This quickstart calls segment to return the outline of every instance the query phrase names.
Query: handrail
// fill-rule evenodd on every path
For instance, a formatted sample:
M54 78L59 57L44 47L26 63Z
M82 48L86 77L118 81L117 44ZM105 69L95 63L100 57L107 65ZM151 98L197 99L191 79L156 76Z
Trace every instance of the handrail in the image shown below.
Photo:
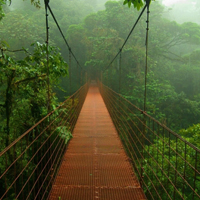
M120 137L133 165L135 171L148 199L191 199L195 200L200 198L200 192L198 189L200 182L200 150L192 144L153 118L145 112L138 108L122 96L106 86L99 82L99 88L106 105L118 132Z
M61 161L62 157L67 145L66 145L71 136L79 114L87 93L89 84L87 83L67 99L54 110L47 115L13 142L0 153L0 194L0 198L1 200L9 198L18 199L46 199L48 196L48 192L51 188L52 182L54 179Z

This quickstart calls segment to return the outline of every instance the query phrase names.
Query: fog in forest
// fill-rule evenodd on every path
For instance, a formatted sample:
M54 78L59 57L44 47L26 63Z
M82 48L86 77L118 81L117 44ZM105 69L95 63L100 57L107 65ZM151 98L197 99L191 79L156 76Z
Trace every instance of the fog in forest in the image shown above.
M172 129L180 133L185 129L199 123L200 115L200 62L199 58L200 48L200 0L186 0L174 2L167 0L152 1L150 8L149 38L148 61L147 102L147 112L158 120ZM117 92L119 92L119 58L115 59L111 67L109 64L121 47L141 11L133 7L129 8L127 5L123 5L123 1L87 0L57 0L55 1L50 1L50 6L74 54L78 60L80 65L88 72L88 77L92 79L100 78L101 71L103 71L103 82ZM4 48L6 53L14 60L24 60L20 62L28 62L26 66L33 65L34 61L30 61L27 52L33 54L36 45L30 45L37 42L44 45L46 38L45 11L43 1L41 3L40 8L37 8L28 1L16 0L3 6L5 13L0 25L0 45ZM144 96L144 75L145 55L146 21L146 14L145 12L129 39L122 52L122 58L121 63L122 67L120 93L135 105L142 109ZM48 17L49 23L49 45L60 48L61 55L55 54L63 57L63 62L69 63L69 51L50 13ZM63 101L69 94L69 74L68 69L63 75L61 69L55 83L52 77L52 89L56 94L55 101ZM80 82L77 76L79 72L77 66L76 61L72 59L72 91L74 92L80 87ZM2 105L5 100L6 85L6 79L2 78L1 95L1 99ZM13 107L18 104L16 99L22 97L16 96L13 100ZM27 102L27 110L30 97L23 97ZM22 48L28 51L11 52ZM3 121L4 115L1 115L2 127L5 126ZM19 81L21 73L19 73L15 79ZM43 99L41 105L37 104L39 108L44 102L44 97L38 97ZM30 72L26 72L23 76L30 76ZM22 112L20 109L15 112ZM34 68L32 74L40 72L34 72ZM26 111L21 114L25 115ZM36 48L43 48L39 46Z
M199 18L200 2L197 0L180 1L174 2L165 0L161 1L153 1L150 6L149 57L148 86L148 98L149 104L148 112L156 118L177 131L195 124L199 123L200 113L199 65L200 23ZM100 71L106 68L106 67L116 54L127 36L140 12L132 7L123 6L123 1L104 1L100 0L96 1L85 0L69 1L58 0L56 1L51 1L50 5L67 40L80 63L87 71L92 80L99 77ZM1 37L1 45L10 50L17 50L23 47L28 51L33 52L33 47L29 45L36 42L44 43L46 39L45 16L45 11L43 2L41 2L40 8L36 8L28 1L15 0L4 6L5 16L1 21L0 27ZM122 94L139 107L142 107L143 91L143 82L145 46L146 22L145 24L145 13L141 20L130 37L122 54L122 83L121 90ZM49 23L50 45L59 47L64 60L68 63L69 55L68 50L52 18L49 13ZM105 84L117 91L118 85L117 59L104 75ZM9 52L7 53L15 59L24 59L26 55L22 52L15 53ZM67 90L55 89L59 100L63 100ZM62 78L61 85L62 87L69 78ZM73 91L79 86L75 83Z
M200 0L152 0L148 10L145 0L135 1L122 0L118 1L96 0L50 0L48 5L41 0L0 0L0 158L0 199L25 199L26 194L31 194L26 199L47 199L51 187L60 192L58 185L52 186L62 160L66 161L66 166L71 162L73 167L68 169L70 181L74 175L78 185L76 189L72 183L64 185L62 189L69 192L71 196L73 191L81 191L85 196L94 195L96 199L101 195L116 197L120 195L130 195L132 190L136 195L136 189L143 189L148 199L199 199L200 177L200 37ZM88 104L81 124L80 133L76 139L77 149L67 158L61 159L71 138L89 87L91 79L95 87L90 87L95 100L90 105L97 110L91 111ZM102 96L106 105L107 119L96 103L96 95ZM124 166L130 163L130 176L136 185L126 186L128 180ZM74 171L80 166L75 164L79 157L83 165L79 171ZM79 176L83 175L92 186L85 185ZM125 164L121 163L115 160L118 155L123 157ZM115 181L120 177L119 181L123 186L116 187ZM93 185L100 182L108 184L102 187ZM98 167L102 170L110 168L103 176ZM121 167L113 173L116 162ZM120 147L115 148L113 144L114 138ZM108 137L107 133L115 135L113 140ZM123 147L129 158L125 158L125 152L121 154ZM58 175L65 182L62 172ZM83 141L78 137L84 134ZM106 154L106 160L107 164L103 163ZM109 183L115 183L113 188ZM59 195L57 199L64 200ZM99 117L102 121L98 125ZM106 175L111 175L110 180ZM107 153L107 149L113 149ZM131 3L135 3L135 8Z
M162 1L152 1L150 8L149 54L148 93L149 107L148 111L156 118L177 131L195 124L199 123L200 112L199 65L200 23L199 18L200 2L197 0L180 1L174 2L164 0ZM56 1L51 1L50 5L67 40L80 63L87 71L92 80L100 76L99 72L105 68L116 54L127 36L140 12L132 7L123 6L123 1L109 1L95 0L97 1L84 0L68 1L58 0ZM13 50L24 48L31 52L34 50L31 44L35 42L44 43L46 39L45 16L45 11L43 2L41 2L40 8L37 8L28 1L15 0L4 6L5 16L1 21L0 27L1 35L1 43L6 49ZM145 13L128 41L122 56L122 94L139 107L142 107L143 91L143 82L145 45L146 23L145 25ZM69 55L68 49L50 14L49 15L49 23L50 45L59 47L64 60L68 63ZM117 91L118 74L116 61L108 71L111 75L105 74L104 80L107 85ZM22 52L16 53L8 52L9 55L16 59L23 59L26 55ZM56 88L57 96L60 100L64 100L65 92ZM62 78L61 86L69 78ZM75 84L73 91L79 86ZM159 98L155 97L159 94Z

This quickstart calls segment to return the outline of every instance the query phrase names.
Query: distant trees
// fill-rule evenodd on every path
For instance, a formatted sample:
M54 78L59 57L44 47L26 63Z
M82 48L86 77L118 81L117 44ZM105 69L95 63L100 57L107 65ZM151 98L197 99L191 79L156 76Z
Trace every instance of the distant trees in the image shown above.
M0 21L5 15L3 8L3 7L6 3L11 4L12 2L12 0L0 0ZM40 7L40 0L30 0L32 4L38 8Z
M121 54L121 61L118 57L107 70L109 64L120 48L138 16L137 10L130 9L126 6L122 6L123 2L129 5L133 4L139 10L146 1L141 0L109 1L105 4L105 10L94 12L99 1L67 1L57 0L50 3L73 51L78 57L82 66L88 70L91 79L100 78L100 73L103 72L103 82L119 93L119 86L120 62L121 64L121 85L120 93L138 107L143 108L144 90L144 72L146 28L146 16L143 16L136 29L131 36ZM163 17L164 7L157 2L152 2L151 9L148 63L149 61L147 88L147 112L164 124L176 131L198 147L200 110L200 72L199 63L200 25L190 22L179 24ZM23 9L13 10L5 9L7 17L2 20L4 13L2 7L6 1L0 0L0 50L0 133L1 149L3 149L11 142L40 119L47 114L47 81L45 33L45 16L41 10L33 11L33 8L25 3ZM52 108L58 104L57 97L60 93L54 94L55 88L62 78L62 90L68 87L67 81L63 77L68 74L68 66L58 49L52 46L59 46L64 57L68 60L68 51L52 19L49 16L50 36L49 58L51 101ZM81 72L77 66L76 62L72 60L73 70L72 80L76 82L76 87L80 83L79 76ZM36 7L40 6L40 0L30 0ZM35 45L29 47L34 41ZM173 140L172 145L176 145Z
M199 60L196 56L198 51L200 25L189 22L183 24L179 24L163 18L164 7L157 2L151 3L151 14L149 44L149 67L147 87L147 111L156 118L173 129L177 131L182 128L186 128L193 123L197 123L200 116L200 101L196 98L199 94L199 88L198 90L200 70L198 66ZM76 26L70 27L68 34L71 43L74 44L74 49L85 49L84 54L86 57L85 65L93 76L100 76L100 71L104 71L103 76L104 83L110 86L117 91L119 82L119 58L117 58L109 69L105 71L104 70L118 51L125 39L138 15L137 11L132 10L121 6L121 2L108 1L105 5L106 9L90 15L85 18L84 23ZM122 82L121 89L121 93L139 107L143 108L144 82L145 34L146 24L144 16L129 40L122 52L122 71L121 75Z
M164 7L157 2L151 3L149 46L149 67L147 87L147 111L159 120L168 125L173 129L177 131L182 128L186 128L194 123L198 123L198 118L200 117L199 84L199 78L200 72L199 68L198 47L200 43L200 25L190 22L180 24L171 21L163 17ZM130 30L139 12L128 8L122 5L124 1L108 1L105 5L105 10L90 14L94 9L89 3L89 1L70 1L66 3L60 0L51 2L51 4L71 46L73 51L78 57L83 67L85 65L92 77L100 77L100 71L104 70L103 77L103 81L117 91L119 82L119 58L117 58L109 69L104 71L121 46ZM139 107L142 108L143 103L144 79L145 34L146 24L144 15L141 21L123 50L122 55L122 78L121 93ZM37 10L36 12L30 11L30 7L25 4L27 9L11 11L6 11L8 17L1 21L7 26L0 25L1 38L0 42L0 46L6 50L13 49L21 49L21 45L27 48L32 41L38 41L43 44L45 34L44 21L38 20L44 15ZM59 36L56 27L49 16L50 22L50 41L51 45L58 45L61 49L62 54L68 59L68 52L63 41ZM20 53L15 57L20 60L24 60L24 54ZM76 69L74 79L78 80L77 73L81 73ZM144 1L134 1L135 3L144 4ZM6 52L11 57L14 53ZM72 65L77 69L76 63ZM39 1L33 1L33 3L39 3ZM34 51L29 47L30 52ZM85 5L84 9L79 9ZM94 4L98 4L97 0ZM2 5L4 1L1 0Z

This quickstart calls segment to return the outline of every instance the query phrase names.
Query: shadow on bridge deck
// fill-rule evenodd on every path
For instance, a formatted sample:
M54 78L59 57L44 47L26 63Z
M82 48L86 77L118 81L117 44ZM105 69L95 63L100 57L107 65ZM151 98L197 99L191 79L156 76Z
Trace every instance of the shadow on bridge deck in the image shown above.
M109 200L139 200L146 199L143 190L142 190L129 162L115 128L97 87L93 82L91 85L73 133L73 138L69 144L58 173L53 185L49 198L51 200L59 200L57 199L66 200L88 200L92 199Z

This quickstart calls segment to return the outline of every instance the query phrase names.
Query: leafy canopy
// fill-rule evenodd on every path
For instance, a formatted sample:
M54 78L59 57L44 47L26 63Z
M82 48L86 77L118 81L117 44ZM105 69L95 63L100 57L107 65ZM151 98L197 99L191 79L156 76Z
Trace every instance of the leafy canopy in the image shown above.
M128 4L128 7L132 7L130 6L133 5L135 9L136 7L138 11L142 6L143 6L145 2L148 3L150 3L151 0L124 0L124 5L127 4Z

